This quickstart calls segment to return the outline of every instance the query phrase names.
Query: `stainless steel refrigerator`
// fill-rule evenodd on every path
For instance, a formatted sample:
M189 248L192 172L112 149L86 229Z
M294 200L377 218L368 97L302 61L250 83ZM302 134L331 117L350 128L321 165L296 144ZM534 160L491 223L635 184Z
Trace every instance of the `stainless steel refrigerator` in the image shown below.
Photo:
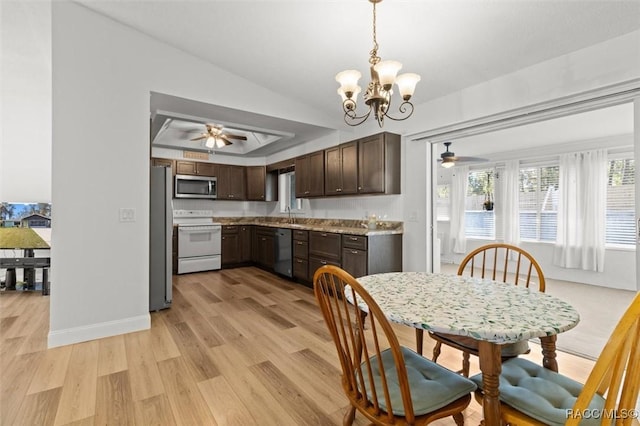
M152 166L150 177L150 248L149 297L149 311L155 311L170 307L172 300L172 230L173 226L172 199L172 168Z

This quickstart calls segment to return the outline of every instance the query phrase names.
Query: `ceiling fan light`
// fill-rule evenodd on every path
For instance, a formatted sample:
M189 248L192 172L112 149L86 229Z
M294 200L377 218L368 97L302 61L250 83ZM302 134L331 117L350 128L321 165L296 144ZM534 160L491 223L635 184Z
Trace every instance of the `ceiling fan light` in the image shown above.
M450 158L444 158L442 162L441 166L445 168L450 168L454 166L455 165L455 161L454 161Z
M206 138L205 142L205 146L210 149L214 147L215 143L215 139L211 136L210 136Z
M223 139L219 137L216 137L215 140L215 144L217 148L222 148L226 145Z
M358 88L358 81L361 77L361 73L356 70L346 70L337 74L335 78L337 82L339 82L342 90L347 98L351 98Z
M402 68L402 64L400 62L391 60L383 61L376 64L374 68L378 76L379 82L385 90L389 90L395 82L398 71Z
M414 73L406 73L398 76L396 80L401 97L402 96L403 100L407 101L411 98L415 91L416 84L422 79L419 75Z

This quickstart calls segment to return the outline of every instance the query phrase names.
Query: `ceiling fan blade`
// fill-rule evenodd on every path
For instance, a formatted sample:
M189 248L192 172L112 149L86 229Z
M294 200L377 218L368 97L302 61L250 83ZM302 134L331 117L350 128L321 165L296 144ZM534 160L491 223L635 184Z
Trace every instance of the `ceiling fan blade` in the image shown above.
M485 162L489 161L489 160L485 158L466 156L462 156L460 157L456 157L456 161L463 162Z
M227 135L223 135L219 137L224 142L225 146L232 145L233 143L227 139Z
M485 162L489 161L488 159L479 157L463 156L457 157L459 156L454 156L452 157L448 157L448 158L447 162L460 163L470 163ZM443 159L436 160L440 163L443 162Z
M192 141L198 141L204 139L205 139L209 136L207 135L202 135L196 138L190 139Z
M240 135L226 134L225 132L224 136L227 138L232 139L242 140L246 141L248 137Z

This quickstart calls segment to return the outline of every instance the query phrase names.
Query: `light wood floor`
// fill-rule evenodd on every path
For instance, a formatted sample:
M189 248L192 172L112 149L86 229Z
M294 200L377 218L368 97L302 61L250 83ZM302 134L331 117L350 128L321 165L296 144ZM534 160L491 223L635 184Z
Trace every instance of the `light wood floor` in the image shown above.
M152 326L150 330L46 350L49 317L48 298L36 293L0 292L0 425L340 425L348 403L341 390L337 358L310 289L279 278L255 268L239 269L175 276L173 308L151 314ZM593 362L560 352L558 358L562 373L584 382ZM450 368L457 368L461 358L456 351L444 349L439 362ZM414 347L414 330L397 325L396 330L402 344ZM479 424L481 417L480 408L473 400L466 412L467 424ZM540 349L535 347L529 357L541 360ZM431 341L425 337L425 353L431 353ZM477 359L472 359L472 373L478 372ZM434 424L455 424L450 417ZM356 415L356 425L364 425L363 417Z

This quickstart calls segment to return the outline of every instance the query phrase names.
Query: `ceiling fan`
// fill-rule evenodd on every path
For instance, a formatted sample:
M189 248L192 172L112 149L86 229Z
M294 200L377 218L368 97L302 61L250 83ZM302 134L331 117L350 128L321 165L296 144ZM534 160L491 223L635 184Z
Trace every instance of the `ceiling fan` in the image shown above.
M226 133L223 130L223 126L210 124L205 124L206 128L206 132L197 137L189 140L194 141L205 140L205 146L210 149L214 147L221 148L228 145L230 145L233 143L229 139L242 140L246 141L247 137L245 136Z
M441 159L437 161L442 163L442 167L447 168L453 167L456 163L461 162L484 162L488 161L487 159L478 157L459 156L455 156L455 152L449 151L449 147L453 142L443 142L446 148L445 152L441 153Z

